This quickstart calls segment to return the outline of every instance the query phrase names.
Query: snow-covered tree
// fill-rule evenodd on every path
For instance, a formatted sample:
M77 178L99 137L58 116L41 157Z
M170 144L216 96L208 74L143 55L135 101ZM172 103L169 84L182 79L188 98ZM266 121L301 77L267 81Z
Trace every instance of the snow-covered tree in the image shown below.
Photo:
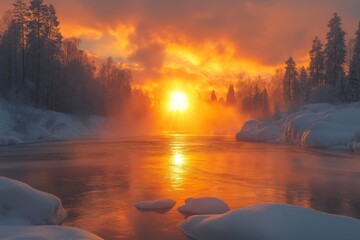
M324 71L325 73L324 57L323 46L320 39L317 37L314 38L312 48L309 53L310 58L309 71L309 76L311 80L312 86L314 88L323 84L324 84Z
M350 67L348 82L346 94L346 99L351 102L356 102L360 101L360 23L359 21L359 26L357 31L356 34L355 46L354 47L353 55Z
M285 65L286 64L284 76L283 81L283 93L284 99L286 103L288 106L292 104L294 99L294 86L296 83L298 77L298 73L296 68L296 64L293 58L291 57L286 61Z
M343 94L344 80L344 75L345 75L343 66L345 62L346 53L345 38L345 33L342 28L341 19L335 12L328 24L330 30L327 34L327 41L325 51L325 82L333 86L337 89L339 96Z

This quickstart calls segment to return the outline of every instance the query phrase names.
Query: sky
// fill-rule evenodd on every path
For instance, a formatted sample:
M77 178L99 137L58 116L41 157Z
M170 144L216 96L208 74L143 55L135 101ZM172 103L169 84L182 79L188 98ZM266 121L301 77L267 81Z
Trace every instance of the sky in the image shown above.
M290 0L50 0L45 3L51 3L56 7L61 24L62 33L66 37L75 36L81 38L83 48L96 54L101 57L112 56L117 60L127 63L133 67L135 82L155 86L162 83L199 85L210 89L221 83L235 81L239 73L246 73L252 76L261 75L271 75L277 67L282 66L289 56L293 56L299 65L307 63L312 40L317 35L324 40L327 29L327 23L335 11L342 17L344 29L350 38L354 35L360 16L360 0L304 0L300 1ZM10 8L12 0L0 0L1 13Z

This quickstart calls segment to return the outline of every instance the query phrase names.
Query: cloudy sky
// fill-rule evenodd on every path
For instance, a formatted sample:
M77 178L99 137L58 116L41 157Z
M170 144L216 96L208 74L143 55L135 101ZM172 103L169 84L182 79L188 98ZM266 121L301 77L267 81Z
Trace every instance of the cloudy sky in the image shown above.
M48 0L44 2L55 4L61 22L61 26L64 36L79 36L83 41L82 47L101 56L111 56L133 65L137 73L138 80L155 82L159 79L197 80L204 79L211 84L219 79L229 79L241 72L246 72L252 75L263 74L271 74L275 67L280 66L291 55L301 64L306 63L311 42L316 34L324 40L327 29L326 25L333 13L337 12L342 17L344 29L348 33L347 37L353 36L360 18L360 0L209 0ZM11 0L0 0L0 7L2 12L11 7Z

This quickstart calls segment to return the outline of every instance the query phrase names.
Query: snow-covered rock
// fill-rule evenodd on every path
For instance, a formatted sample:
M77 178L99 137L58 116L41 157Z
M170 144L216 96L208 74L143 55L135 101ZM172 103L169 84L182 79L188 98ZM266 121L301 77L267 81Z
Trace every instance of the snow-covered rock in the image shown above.
M257 240L302 240L306 239L317 240L323 239L330 240L351 240L360 239L360 221L353 218L328 214L313 210L296 206L281 204L263 204L231 211L220 215L205 215L193 216L184 221L180 227L185 234L197 240L240 239Z
M35 189L24 183L3 177L0 177L0 225L22 225L26 224L37 225L52 225L59 224L64 219L66 215L59 198L53 195Z
M80 229L68 227L56 226L58 224L62 222L66 214L61 204L61 200L55 196L35 189L24 183L3 177L0 177L0 239L7 240L93 240L102 240L101 238L93 234Z
M63 139L94 135L98 135L104 122L104 118L97 116L92 116L81 119L81 118L53 111L36 108L31 106L14 104L0 99L0 145L4 145L20 143L24 140L51 139Z
M5 240L102 240L101 238L93 234L80 229L68 227L54 226L0 226L0 239Z
M135 204L134 206L139 209L171 209L176 203L176 201L169 199L158 199L160 200L148 201L142 201Z
M194 215L201 214L221 214L226 212L230 210L229 206L223 201L220 199L212 197L205 197L201 198L189 198L185 200L185 204L184 205L179 207L178 210L179 211L184 214Z
M320 103L322 104L310 104L305 106L298 112L290 114L282 114L280 119L275 121L262 121L252 120L244 124L241 130L236 136L237 141L250 141L280 143L287 143L300 145L305 147L318 148L343 149L348 149L357 153L357 144L360 143L360 103L347 104L335 106L335 105Z

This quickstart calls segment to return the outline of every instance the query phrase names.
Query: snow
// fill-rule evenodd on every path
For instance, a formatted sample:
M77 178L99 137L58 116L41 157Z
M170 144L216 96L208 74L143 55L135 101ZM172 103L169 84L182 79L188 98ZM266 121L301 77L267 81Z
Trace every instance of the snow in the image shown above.
M145 201L139 202L135 204L135 207L139 209L171 209L177 203L173 200L169 199L161 199L159 200L149 201Z
M65 240L63 239L72 240L101 240L101 238L93 234L80 229L68 227L56 226L0 226L0 239L5 240Z
M65 239L80 240L90 239L101 240L101 238L80 229L65 227L55 226L63 221L66 215L65 211L62 206L60 199L54 195L37 190L26 184L21 182L3 177L0 177L0 239L11 240L61 240Z
M202 198L189 198L185 200L185 205L179 207L178 210L179 211L184 214L196 215L199 214L219 214L224 213L230 210L229 206L223 201L220 199L212 197L204 197Z
M19 219L19 222L36 225L59 224L66 216L65 212L61 204L61 200L55 196L35 189L24 183L3 177L0 177L0 216L0 222L5 222L6 218L10 218L12 223Z
M40 109L25 105L18 105L0 99L0 145L6 145L20 143L24 140L51 139L62 139L71 138L94 135L98 134L104 121L102 117L95 116L87 117L86 119L48 110Z
M265 240L293 240L316 239L336 240L340 239L345 240L349 240L360 239L360 221L353 218L328 214L313 210L301 207L283 204L262 204L235 210L219 215L205 215L193 216L184 221L180 227L185 234L197 240L238 239Z
M296 144L304 147L317 148L340 149L347 149L355 152L359 152L360 134L360 103L347 104L341 105L336 105L321 103L319 104L312 104L304 106L300 111L289 114L283 113L279 120L252 120L244 124L241 130L236 136L237 141L254 141L259 142L282 143Z

